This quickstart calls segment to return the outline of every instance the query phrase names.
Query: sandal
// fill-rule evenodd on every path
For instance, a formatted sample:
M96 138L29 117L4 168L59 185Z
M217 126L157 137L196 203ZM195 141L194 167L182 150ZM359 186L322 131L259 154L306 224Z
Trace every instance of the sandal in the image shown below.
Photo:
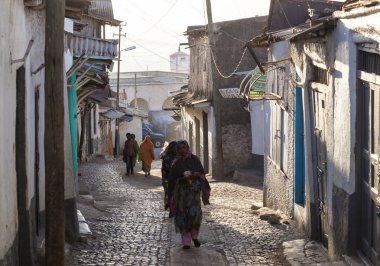
M193 239L193 240L195 247L198 247L196 248L200 247L201 243L196 239Z

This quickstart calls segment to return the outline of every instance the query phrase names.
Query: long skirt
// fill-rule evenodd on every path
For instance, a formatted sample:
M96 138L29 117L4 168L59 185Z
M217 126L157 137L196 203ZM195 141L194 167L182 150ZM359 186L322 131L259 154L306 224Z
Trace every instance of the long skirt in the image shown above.
M142 163L142 170L146 173L150 172L151 168L151 165L150 164L146 164L143 160Z

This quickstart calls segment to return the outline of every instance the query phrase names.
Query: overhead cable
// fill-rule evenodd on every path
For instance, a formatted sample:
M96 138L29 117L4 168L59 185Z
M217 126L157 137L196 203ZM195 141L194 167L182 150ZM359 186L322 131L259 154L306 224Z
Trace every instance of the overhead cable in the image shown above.
M223 74L220 70L216 63L215 57L213 52L211 48L210 47L210 51L213 63L219 75L224 78L227 79L233 76L237 70L240 66L247 50L246 46L239 61L237 65L231 73L227 75Z

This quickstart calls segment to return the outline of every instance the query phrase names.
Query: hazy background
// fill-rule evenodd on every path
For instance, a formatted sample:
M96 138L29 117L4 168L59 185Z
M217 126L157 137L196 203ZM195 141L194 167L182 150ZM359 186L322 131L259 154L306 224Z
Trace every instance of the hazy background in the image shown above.
M127 23L122 32L127 34L126 38L122 37L121 42L121 49L136 45L136 50L125 51L121 52L121 71L134 71L157 70L170 71L169 56L178 50L179 43L187 42L187 38L183 35L188 25L203 25L207 24L206 8L204 0L112 0L115 18ZM270 0L212 0L212 6L213 18L214 22L244 18L268 14ZM119 38L112 33L118 33L118 27L112 27L107 30L107 38ZM117 72L117 63L112 71ZM181 47L182 51L188 53L188 50Z

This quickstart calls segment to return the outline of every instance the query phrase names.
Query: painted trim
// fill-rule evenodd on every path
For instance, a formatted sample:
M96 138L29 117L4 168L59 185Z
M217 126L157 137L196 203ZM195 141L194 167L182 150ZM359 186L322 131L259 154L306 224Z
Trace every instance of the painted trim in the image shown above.
M74 176L77 176L78 170L78 156L77 152L78 148L77 137L77 91L75 86L76 82L76 75L72 75L70 79L69 100L69 114L70 128L71 138L72 152L72 156L73 170Z
M305 202L305 157L304 134L304 121L303 117L302 88L296 86L295 113L295 128L294 132L295 150L295 160L294 164L295 172L294 177L295 175L294 186L294 194L295 192L294 199L295 203L303 205Z

